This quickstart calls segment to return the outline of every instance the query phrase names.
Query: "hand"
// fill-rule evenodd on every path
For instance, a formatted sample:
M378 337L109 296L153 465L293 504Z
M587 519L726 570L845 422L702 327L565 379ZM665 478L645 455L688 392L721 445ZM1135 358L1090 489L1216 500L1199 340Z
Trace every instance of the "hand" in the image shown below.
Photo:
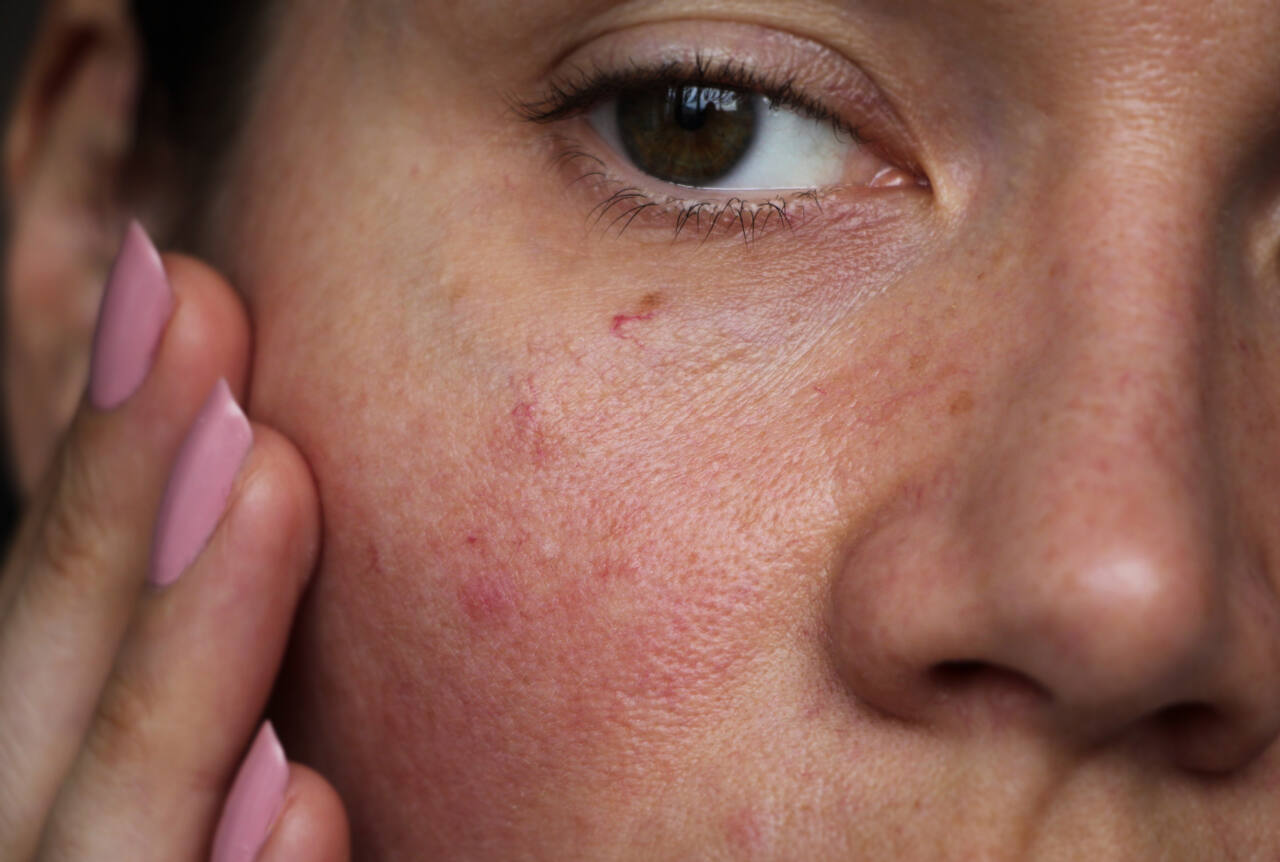
M318 499L309 471L299 452L280 434L245 419L236 404L246 391L250 342L248 319L233 289L214 272L188 257L158 257L140 228L133 226L108 283L95 341L89 387L47 477L32 501L0 578L0 860L183 860L324 862L349 859L346 817L334 789L308 768L286 762L271 728L259 722L282 657L297 603L315 564L320 530Z

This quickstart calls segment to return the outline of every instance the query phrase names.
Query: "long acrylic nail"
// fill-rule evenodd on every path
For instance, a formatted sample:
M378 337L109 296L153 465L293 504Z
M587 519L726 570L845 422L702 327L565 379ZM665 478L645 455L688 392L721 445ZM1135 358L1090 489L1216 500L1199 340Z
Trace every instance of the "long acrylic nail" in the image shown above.
M226 801L214 838L210 862L253 862L265 843L271 828L282 807L289 776L289 770L284 751L269 721L262 726L238 772Z
M173 295L160 257L143 228L136 222L131 222L103 292L93 344L88 393L90 402L97 409L110 410L120 406L139 388L149 371L156 348L173 308Z
M219 380L200 411L180 449L163 498L157 521L149 581L156 586L166 586L178 580L203 549L220 519L237 473L252 445L253 436L249 422L235 401L225 380Z

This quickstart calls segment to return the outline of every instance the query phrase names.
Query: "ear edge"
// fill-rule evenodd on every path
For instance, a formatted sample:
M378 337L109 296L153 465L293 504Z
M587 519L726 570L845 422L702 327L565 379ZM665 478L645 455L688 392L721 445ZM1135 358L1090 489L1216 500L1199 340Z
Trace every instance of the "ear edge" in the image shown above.
M3 180L10 199L20 194L35 168L39 154L46 151L59 114L83 76L104 62L113 65L113 75L131 95L136 93L141 63L137 41L123 3L118 0L74 0L70 2L55 2L46 10L28 54L26 70L16 91L3 142ZM121 124L132 128L135 108L131 97L117 101L116 110L129 115L117 118Z

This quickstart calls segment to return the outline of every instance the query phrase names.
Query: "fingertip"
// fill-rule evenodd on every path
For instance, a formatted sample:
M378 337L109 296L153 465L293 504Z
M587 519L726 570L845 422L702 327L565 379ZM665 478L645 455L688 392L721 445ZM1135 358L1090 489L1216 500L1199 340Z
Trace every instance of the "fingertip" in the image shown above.
M248 314L240 295L220 273L196 259L180 254L166 253L161 255L167 277L175 298L175 309L161 346L160 360L156 363L172 386L197 388L202 396L219 377L225 378L238 400L243 400L248 376L251 334Z
M290 762L290 774L283 805L266 843L256 862L348 862L351 858L349 825L345 809L337 792L323 777L309 767Z
M302 455L288 438L266 425L251 421L253 446L233 493L232 504L241 540L256 548L256 553L308 575L319 549L321 517L318 492L310 468Z

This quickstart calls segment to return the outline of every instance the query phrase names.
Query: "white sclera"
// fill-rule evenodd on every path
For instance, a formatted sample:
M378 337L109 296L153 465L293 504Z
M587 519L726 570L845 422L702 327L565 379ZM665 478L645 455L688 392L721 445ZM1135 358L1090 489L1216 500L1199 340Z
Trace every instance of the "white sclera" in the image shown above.
M804 116L792 110L772 105L766 97L755 95L757 123L751 147L727 174L709 183L694 188L731 191L792 190L818 188L840 183L849 155L856 145L852 140L841 139L830 122ZM618 120L617 99L604 102L590 113L589 122L606 143L625 161L631 162L622 143Z

